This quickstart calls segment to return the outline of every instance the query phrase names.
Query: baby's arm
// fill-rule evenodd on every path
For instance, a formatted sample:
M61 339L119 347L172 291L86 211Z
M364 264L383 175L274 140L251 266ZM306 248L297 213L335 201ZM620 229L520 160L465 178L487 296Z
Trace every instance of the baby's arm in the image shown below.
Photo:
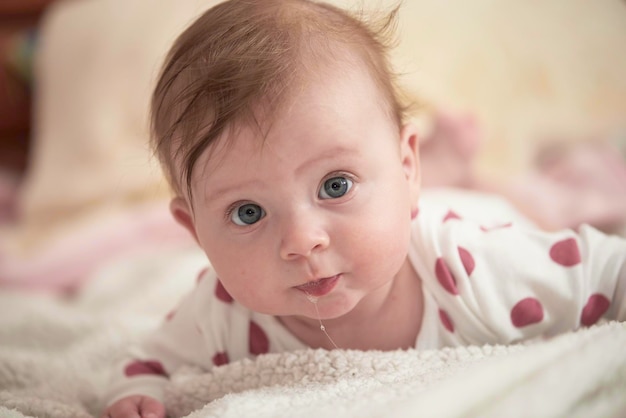
M434 298L440 311L447 318L441 332L443 342L448 345L475 344L507 344L542 337L547 337L593 325L602 320L626 321L626 240L620 237L606 235L591 227L583 226L578 233L568 230L550 233L507 221L484 225L440 209L421 206L415 229L415 241L416 266L425 286Z
M161 402L151 397L140 395L135 395L126 397L115 402L104 411L101 417L104 418L135 418L139 417L144 418L165 418L165 407Z
M130 356L119 364L113 372L111 384L104 397L104 403L107 407L102 416L107 417L146 417L148 413L155 413L154 417L164 417L163 395L164 387L168 384L169 375L182 365L191 365L206 366L205 355L208 342L202 337L198 327L198 317L207 317L205 310L207 306L205 294L208 290L200 283L190 294L181 301L178 308L167 315L158 329L143 340L141 345L131 348Z

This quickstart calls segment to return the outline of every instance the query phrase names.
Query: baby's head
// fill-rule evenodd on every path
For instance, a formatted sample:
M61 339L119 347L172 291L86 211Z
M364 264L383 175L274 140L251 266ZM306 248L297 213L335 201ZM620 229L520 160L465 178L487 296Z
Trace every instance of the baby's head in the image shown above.
M244 125L267 129L294 95L315 81L323 81L327 70L341 69L349 73L357 67L366 69L379 90L381 107L399 127L405 121L407 108L396 85L387 57L393 34L397 9L371 26L331 5L303 0L225 1L210 9L180 36L169 53L152 99L152 118L153 146L174 189L178 194L191 193L191 179L199 156L213 143L228 139L235 129Z
M314 315L306 294L320 297L318 304L322 317L339 317L352 309L362 297L390 283L406 261L411 217L416 211L419 182L416 131L412 124L405 124L405 111L387 57L387 40L395 13L376 31L337 8L304 0L232 0L220 4L206 12L179 37L169 54L152 100L152 123L155 149L176 193L170 207L176 219L190 230L207 254L222 283L235 299L252 310L277 315ZM347 286L357 292L336 290ZM337 302L326 305L333 294Z

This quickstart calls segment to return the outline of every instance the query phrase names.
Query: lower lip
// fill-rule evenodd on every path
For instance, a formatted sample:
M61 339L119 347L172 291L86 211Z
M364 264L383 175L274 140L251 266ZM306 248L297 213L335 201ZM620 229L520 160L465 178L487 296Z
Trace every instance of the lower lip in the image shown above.
M339 279L340 275L336 275L331 277L318 280L314 282L310 282L304 285L298 286L296 288L301 291L309 295L316 297L321 297L326 295L331 292L337 283Z

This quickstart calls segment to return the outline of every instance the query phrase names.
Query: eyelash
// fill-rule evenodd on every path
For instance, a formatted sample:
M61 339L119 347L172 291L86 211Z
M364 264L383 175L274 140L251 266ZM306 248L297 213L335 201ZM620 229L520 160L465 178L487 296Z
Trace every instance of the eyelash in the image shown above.
M228 206L225 212L224 217L224 221L228 223L232 223L231 220L232 215L234 212L236 210L243 205L248 203L252 203L253 202L245 201L237 201Z

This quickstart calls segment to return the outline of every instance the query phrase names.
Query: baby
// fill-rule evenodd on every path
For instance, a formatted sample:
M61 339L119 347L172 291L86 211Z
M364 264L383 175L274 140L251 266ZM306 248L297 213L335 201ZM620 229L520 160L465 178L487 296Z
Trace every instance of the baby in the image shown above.
M551 234L512 223L478 224L445 207L420 201L419 131L409 122L387 58L388 35L392 32L395 12L377 29L330 5L303 0L230 0L209 9L179 37L168 56L152 99L152 120L155 148L176 194L170 205L174 218L189 230L210 259L211 267L200 274L194 289L119 369L115 369L103 417L164 417L163 390L169 374L182 365L217 367L243 358L309 347L369 350L424 349L473 344L504 344L566 332L605 319L626 320L626 241L583 226L578 233L568 230Z

